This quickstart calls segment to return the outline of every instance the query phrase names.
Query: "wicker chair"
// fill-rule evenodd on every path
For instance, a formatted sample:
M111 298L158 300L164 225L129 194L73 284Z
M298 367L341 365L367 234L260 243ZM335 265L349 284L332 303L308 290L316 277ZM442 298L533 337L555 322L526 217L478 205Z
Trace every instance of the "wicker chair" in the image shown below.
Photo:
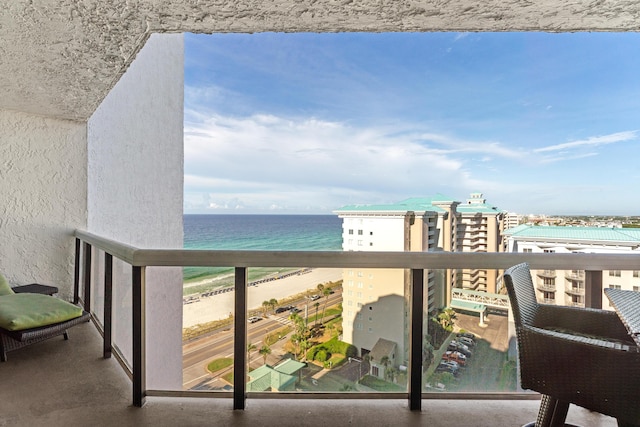
M64 339L68 341L68 336L67 329L78 324L89 321L91 315L83 310L80 316L64 321L43 326L30 328L21 330L10 330L0 327L0 362L7 362L7 352L17 349L58 336L63 335ZM13 294L15 289L15 292L41 293L51 295L52 291L56 292L58 288L33 284L14 288L10 288L2 275L0 275L0 298L4 298L3 295Z
M0 362L7 362L7 352L17 349L58 336L63 335L64 339L68 341L68 334L67 329L78 324L89 321L90 316L89 313L83 311L81 316L67 321L41 327L28 329L19 331L9 331L0 327Z
M615 312L594 309L538 304L528 264L524 263L507 269L504 274L504 281L508 291L515 322L519 355L521 384L523 388L533 390L543 395L535 426L563 426L570 403L616 418L619 426L640 426L640 350L631 338Z

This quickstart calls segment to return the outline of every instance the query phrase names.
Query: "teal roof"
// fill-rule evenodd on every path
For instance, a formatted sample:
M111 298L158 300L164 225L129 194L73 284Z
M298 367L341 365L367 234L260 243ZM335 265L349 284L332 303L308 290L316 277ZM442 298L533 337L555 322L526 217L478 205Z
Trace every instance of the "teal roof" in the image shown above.
M456 207L457 212L462 213L487 213L497 214L504 212L500 210L497 207L486 204L461 204Z
M513 237L549 239L581 241L599 241L636 243L640 242L640 229L624 228L582 227L552 226L542 226L521 225L504 231L504 235Z
M288 359L273 368L278 372L290 375L297 373L298 371L306 366L306 364L292 359Z
M307 365L304 363L289 359L273 367L266 364L255 369L248 373L251 379L247 384L247 391L265 391L272 390L279 391L284 390L295 384L296 378L294 374Z
M433 203L459 203L450 198L438 193L432 197L426 197L410 198L396 203L390 204L364 205L348 205L340 208L334 211L336 213L361 212L376 212L399 213L404 213L410 211L419 212L430 211L442 213L447 211Z

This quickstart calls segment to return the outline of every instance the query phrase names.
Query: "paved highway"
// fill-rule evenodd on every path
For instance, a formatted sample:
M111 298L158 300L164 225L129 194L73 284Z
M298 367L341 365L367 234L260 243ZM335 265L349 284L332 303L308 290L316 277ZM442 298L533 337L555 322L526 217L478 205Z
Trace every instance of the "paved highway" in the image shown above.
M221 388L225 383L215 379L212 375L207 372L206 365L213 359L225 357L233 357L233 325L228 329L220 331L189 342L183 345L183 381L184 389L202 389ZM289 311L281 314L273 314L262 320L248 325L248 342L256 345L257 349L261 348L264 336L292 322L288 319ZM299 314L304 315L304 311L308 303L308 314L311 318L315 313L314 302L307 299L303 299L291 304L302 310ZM327 308L342 303L341 290L337 289L335 293L330 295L327 304ZM320 303L319 314L324 306L324 297L316 301ZM256 352L251 355L253 360L261 355Z

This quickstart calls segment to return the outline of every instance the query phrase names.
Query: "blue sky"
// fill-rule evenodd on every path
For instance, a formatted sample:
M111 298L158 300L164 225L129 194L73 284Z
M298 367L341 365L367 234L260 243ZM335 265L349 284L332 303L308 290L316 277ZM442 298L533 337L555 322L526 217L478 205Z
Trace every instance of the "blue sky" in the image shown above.
M523 214L591 214L640 215L640 42L640 35L632 33L473 33L301 34L263 33L249 34L185 35L185 213L297 213L324 214L348 204L392 203L410 197L428 196L441 193L464 202L471 192L482 192L490 203L502 209Z

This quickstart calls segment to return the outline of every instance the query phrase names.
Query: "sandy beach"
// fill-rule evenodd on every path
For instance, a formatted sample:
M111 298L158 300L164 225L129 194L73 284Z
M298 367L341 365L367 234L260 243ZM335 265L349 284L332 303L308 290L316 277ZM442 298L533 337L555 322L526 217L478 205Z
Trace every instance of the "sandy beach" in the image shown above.
M312 289L317 289L317 285L342 279L342 269L318 268L304 274L290 276L285 278L261 283L250 287L248 293L248 306L249 310L257 309L262 307L262 302L274 298L278 300ZM183 304L183 329L199 324L226 318L233 312L235 291L204 297L200 297L199 301Z

